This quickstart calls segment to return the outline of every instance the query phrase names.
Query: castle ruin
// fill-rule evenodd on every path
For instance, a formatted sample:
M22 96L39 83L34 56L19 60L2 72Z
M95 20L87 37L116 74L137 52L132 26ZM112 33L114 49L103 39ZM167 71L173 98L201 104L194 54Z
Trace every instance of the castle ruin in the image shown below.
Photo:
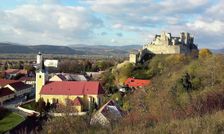
M189 33L185 32L180 33L180 36L178 37L173 37L171 34L171 33L162 32L161 35L155 35L155 36L152 42L143 46L144 47L137 52L131 52L129 55L129 61L132 63L142 62L142 60L143 60L151 55L156 54L189 54L193 51L198 51L198 47L194 44L194 39Z

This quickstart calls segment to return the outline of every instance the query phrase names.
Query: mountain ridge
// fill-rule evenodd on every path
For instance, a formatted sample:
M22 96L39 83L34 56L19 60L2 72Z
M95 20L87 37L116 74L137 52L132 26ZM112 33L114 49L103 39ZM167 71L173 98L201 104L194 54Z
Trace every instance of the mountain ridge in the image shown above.
M69 55L73 54L80 55L128 55L128 54L132 49L136 49L134 50L141 48L141 46L139 45L133 45L117 46L97 45L96 45L76 44L64 46L56 45L40 44L42 45L24 45L15 43L7 42L0 42L0 53L4 54L11 53L20 54L24 54L28 53L28 54L41 52L49 54L65 54Z

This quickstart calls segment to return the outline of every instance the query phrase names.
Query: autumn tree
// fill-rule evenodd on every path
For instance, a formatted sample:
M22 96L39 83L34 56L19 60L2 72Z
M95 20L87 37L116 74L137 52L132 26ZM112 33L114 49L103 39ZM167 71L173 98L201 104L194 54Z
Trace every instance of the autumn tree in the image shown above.
M201 49L199 52L199 58L201 59L205 58L210 57L212 56L212 52L208 49L204 48L205 49Z
M43 111L44 112L45 112L45 108L46 104L43 99L44 98L40 98L37 103L37 109L40 113L41 116Z
M123 85L126 79L131 76L131 72L133 69L133 64L132 64L128 62L123 62L125 63L117 64L119 65L115 66L117 67L112 70L113 75L114 73L115 79L116 84L121 85Z

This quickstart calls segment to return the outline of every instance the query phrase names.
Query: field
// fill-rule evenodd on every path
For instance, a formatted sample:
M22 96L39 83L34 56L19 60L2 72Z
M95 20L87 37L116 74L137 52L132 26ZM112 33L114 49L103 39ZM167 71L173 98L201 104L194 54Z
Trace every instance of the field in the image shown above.
M7 131L13 128L23 121L24 119L24 118L15 113L11 113L7 114L4 118L0 120L0 133L6 132Z

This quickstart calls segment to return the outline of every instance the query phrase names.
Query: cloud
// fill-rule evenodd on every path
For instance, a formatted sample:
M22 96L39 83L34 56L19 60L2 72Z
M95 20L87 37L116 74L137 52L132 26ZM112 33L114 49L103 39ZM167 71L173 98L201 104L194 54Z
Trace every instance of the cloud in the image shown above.
M195 41L202 47L212 47L223 46L220 44L224 44L224 39L216 39L221 38L221 34L223 37L224 8L224 1L219 0L215 1L207 0L188 0L184 1L180 0L168 0L164 1L144 0L141 1L137 0L109 0L105 1L99 0L95 0L93 1L89 1L87 2L90 6L95 12L102 13L109 19L113 29L120 30L124 32L133 32L142 36L141 40L145 40L149 39L148 35L160 34L160 32L165 31L170 32L177 36L181 31L191 32L195 37Z
M121 33L117 33L115 34L119 37L122 37L124 35Z
M107 32L101 32L102 37L103 36L107 35Z
M215 32L224 33L224 22L217 20L212 21L208 22L201 20L197 20L191 23L187 23L187 26L192 29L197 30L203 31L206 32L213 32L213 33Z
M112 27L116 29L122 29L124 26L122 24L118 23L116 25L115 23Z
M224 47L224 39L221 38L224 36L224 0L165 0L94 0L77 1L75 6L63 3L65 1L57 0L26 0L26 4L17 6L16 8L8 10L0 10L1 21L0 22L0 34L1 40L39 44L44 43L68 44L73 43L95 43L106 44L119 41L119 43L124 44L133 43L131 44L146 43L146 41L151 41L155 34L159 34L163 31L170 32L174 35L179 35L179 33L184 31L192 33L195 37L195 42L201 47Z
M181 0L175 0L158 1L158 2L151 0L140 0L142 1L136 0L109 0L105 1L99 0L96 0L92 1L88 1L88 2L91 6L92 9L97 12L104 13L110 20L125 24L125 25L129 24L130 25L137 26L141 25L142 26L154 26L164 24L168 21L168 22L172 21L172 23L177 20L181 20L185 15L183 14L192 14L190 13L196 14L194 13L199 14L205 10L204 6L205 7L209 5L209 2L206 0L197 0L197 3L192 0L187 0L184 2Z
M39 43L43 42L48 43L53 43L62 42L59 40L63 40L63 42L73 42L85 39L91 38L92 35L95 29L100 27L104 24L100 19L94 16L91 11L86 9L85 7L78 6L74 6L48 5L43 5L39 6L35 5L24 5L16 8L12 10L7 10L0 12L2 18L0 24L1 34L5 34L10 33L12 35L16 34L21 36L21 40L17 37L15 41L21 42L25 40L30 43L35 43L33 38L39 37ZM8 30L1 30L5 28L3 27L8 27ZM54 41L55 42L50 42L49 40Z
M111 43L116 43L117 41L115 39L111 39Z

